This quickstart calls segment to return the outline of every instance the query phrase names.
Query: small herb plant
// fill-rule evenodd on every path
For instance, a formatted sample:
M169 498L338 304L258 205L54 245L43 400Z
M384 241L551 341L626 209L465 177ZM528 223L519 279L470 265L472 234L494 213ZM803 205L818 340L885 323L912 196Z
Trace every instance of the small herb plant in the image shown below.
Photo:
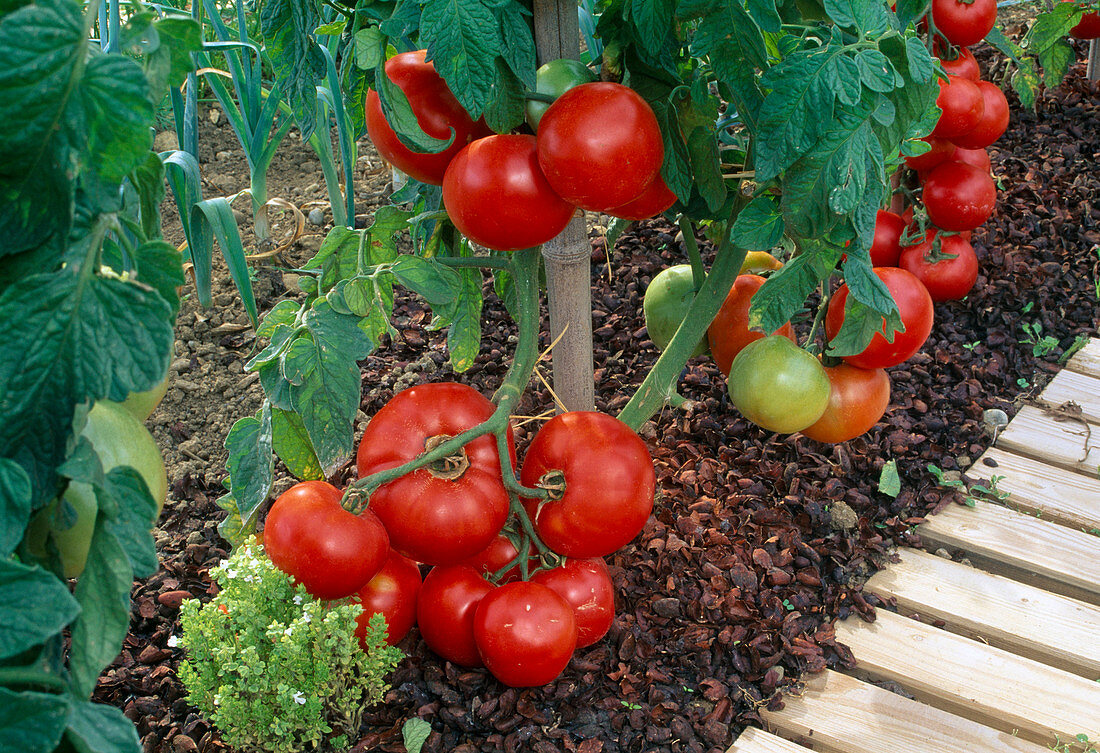
M968 487L961 479L948 477L943 470L934 464L930 464L926 467L936 479L940 487L956 489L965 494L964 502L967 506L974 507L978 501L1002 502L1010 495L997 487L999 483L1005 476L992 475L987 484L973 483Z
M316 600L272 564L257 547L244 546L211 572L222 591L210 602L186 601L181 608L182 635L178 643L187 649L188 659L181 663L179 673L192 703L221 730L227 743L242 750L287 753L346 749L355 738L364 708L381 700L387 687L384 678L402 657L401 650L385 645L385 623L380 614L373 617L362 648L355 634L359 605L341 604L335 606Z

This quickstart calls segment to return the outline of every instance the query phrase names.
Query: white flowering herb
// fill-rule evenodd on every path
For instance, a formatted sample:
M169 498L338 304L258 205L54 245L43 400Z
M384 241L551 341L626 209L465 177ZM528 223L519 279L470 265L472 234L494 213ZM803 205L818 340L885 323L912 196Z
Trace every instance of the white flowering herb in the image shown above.
M187 660L181 663L179 674L189 694L188 699L220 729L226 742L238 749L271 753L305 753L309 751L344 751L355 742L364 708L380 701L387 687L384 678L402 657L401 651L385 644L385 624L379 614L372 619L365 652L355 634L359 605L322 603L316 600L270 562L259 547L241 547L210 573L223 590L207 605L191 599L181 606L182 633L177 642L186 649Z

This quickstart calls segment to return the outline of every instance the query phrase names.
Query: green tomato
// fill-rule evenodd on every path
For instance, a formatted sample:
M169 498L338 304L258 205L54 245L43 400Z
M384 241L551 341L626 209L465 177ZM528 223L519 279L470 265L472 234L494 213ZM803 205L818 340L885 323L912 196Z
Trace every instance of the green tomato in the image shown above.
M578 60L568 59L556 59L545 64L536 71L536 92L557 98L566 91L580 84L592 82L597 80L594 73ZM539 122L550 105L549 103L529 99L526 103L526 119L531 128L537 132Z
M733 360L728 380L728 390L734 406L750 421L767 430L783 433L800 431L814 424L823 414L828 404L831 390L829 379L819 360L784 336L772 335L753 342L743 348Z
M664 350L676 332L687 313L695 294L691 265L684 264L670 267L663 270L654 278L646 290L643 302L643 309L647 328L650 338L659 350ZM708 349L705 330L692 352L692 357L705 354Z
M169 378L166 374L164 379L154 387L147 391L131 393L120 405L140 421L145 421L157 408L166 394L169 384Z

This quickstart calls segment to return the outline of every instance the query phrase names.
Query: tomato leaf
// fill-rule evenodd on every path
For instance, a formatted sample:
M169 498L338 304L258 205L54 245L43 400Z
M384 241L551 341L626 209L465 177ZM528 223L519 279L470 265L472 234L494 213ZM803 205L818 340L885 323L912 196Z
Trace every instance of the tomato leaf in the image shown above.
M20 542L31 513L32 491L31 481L25 470L15 461L5 458L0 458L0 556L5 558L13 552Z
M314 131L317 96L317 86L321 84L326 74L326 61L312 33L321 23L318 0L265 0L260 4L259 19L266 50L270 57L279 89L291 107L303 141L308 140Z
M1065 38L1060 38L1049 46L1039 51L1038 56L1039 63L1043 70L1043 82L1049 88L1055 88L1059 86L1067 74L1070 66L1076 60L1076 54L1071 44Z
M900 27L904 28L908 27L910 23L924 16L928 9L931 0L897 0L896 7L896 12Z
M420 753L425 742L431 734L432 729L430 723L417 717L407 719L402 728L403 743L407 753Z
M70 666L74 693L79 697L90 698L99 674L116 656L129 627L130 589L135 578L129 560L118 539L110 529L106 516L101 512L97 520L85 569L77 583L75 597L81 608L80 615L73 624Z
M427 47L427 60L434 62L437 71L466 110L475 119L481 116L490 100L495 71L494 60L501 51L500 25L483 0L427 0L423 6L420 22L420 43Z
M499 56L496 60L497 75L492 87L492 96L484 111L484 118L487 125L497 133L508 133L523 124L525 119L525 100L523 94L523 84Z
M514 74L528 89L534 90L536 86L536 68L535 43L527 17L531 14L518 3L507 3L493 9L499 18L501 30L501 54L503 59Z
M177 290L187 282L182 267L182 254L171 244L163 240L147 241L138 247L136 254L137 270L137 280L153 287L170 306L173 320L179 308L179 296Z
M889 15L885 3L862 0L824 0L824 8L829 17L841 27L853 28L867 36L878 36L890 29Z
M880 478L878 484L878 491L895 499L901 491L901 481L898 473L896 460L889 460L884 465L880 473Z
M237 512L246 526L250 525L259 506L267 497L272 486L274 473L273 450L272 410L270 400L265 400L257 416L242 417L231 428L224 443L228 453L226 464L230 477L230 493L236 502Z
M784 226L783 217L773 197L765 195L755 197L738 215L732 227L732 241L735 246L749 250L768 250L777 245L783 236Z
M0 734L7 740L19 741L19 749L27 753L52 753L58 745L69 721L72 699L64 695L26 691L18 693L0 686Z
M749 328L758 328L769 334L774 332L800 310L808 296L835 265L840 255L840 250L822 243L806 243L801 253L781 268L772 274L752 298L749 316Z
M454 142L455 134L453 127L448 139L438 139L424 132L403 90L391 81L385 73L385 66L381 64L375 69L374 83L384 117L402 143L410 150L423 153L438 153L448 148Z
M106 476L106 492L117 502L117 516L107 522L107 527L117 538L130 562L135 577L147 577L155 573L159 565L151 530L157 516L157 505L140 473L127 465L112 469Z
M313 448L301 417L291 411L272 408L272 445L275 452L295 477L301 480L324 480L324 474Z
M630 19L638 33L637 37L645 49L652 54L656 54L662 51L673 27L673 14L675 7L675 0L630 0L629 13Z
M462 279L461 291L455 300L454 308L448 312L451 323L448 331L447 340L450 362L456 372L461 373L473 366L475 358L480 350L481 338L481 315L483 303L481 291L482 275L478 269L463 269L458 272Z
M133 724L119 709L103 704L87 702L73 705L68 727L65 733L66 737L76 750L82 753L141 753L142 747Z
M727 195L727 191L721 172L718 145L712 128L697 127L689 134L687 146L696 187L710 209L713 213L723 206Z
M80 613L80 606L72 596L64 583L41 567L32 567L7 559L0 559L0 659L7 659L43 642L52 635L58 633Z
M893 66L883 53L877 49L865 49L857 53L855 59L860 75L860 79L867 88L873 91L883 93L889 92L904 82Z
M463 285L463 281L459 273L453 269L437 262L406 254L400 256L393 265L392 272L400 283L422 297L433 307L452 304Z

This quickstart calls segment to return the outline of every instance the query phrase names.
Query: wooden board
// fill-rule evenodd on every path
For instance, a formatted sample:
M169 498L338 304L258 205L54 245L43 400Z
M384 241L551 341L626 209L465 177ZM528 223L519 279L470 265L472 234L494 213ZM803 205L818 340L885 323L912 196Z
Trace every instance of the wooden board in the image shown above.
M1084 418L1093 424L1100 424L1100 378L1066 369L1062 369L1044 389L1040 397L1042 401L1053 407L1057 408L1068 401L1072 401L1081 407Z
M1046 748L837 672L826 670L808 679L804 692L799 696L784 695L785 708L775 712L761 710L761 714L770 727L786 737L813 745L813 749L822 753L942 753L1043 753Z
M1100 377L1100 339L1092 339L1088 344L1074 355L1066 364L1067 369L1082 373Z
M749 727L744 730L726 753L811 753L811 750L784 739L763 731L757 728Z
M1055 421L1049 412L1033 406L1024 406L1001 433L997 441L997 447L1037 459L1047 463L1083 473L1095 479L1100 465L1100 426L1087 425L1077 420Z
M1100 678L1100 607L1080 602L915 549L903 549L898 552L901 559L874 575L864 588L881 596L895 598L899 612L944 621L947 629L1090 679Z
M1100 684L881 609L874 624L853 618L836 624L837 640L850 646L858 662L857 671L878 680L893 680L913 694L917 699L985 725L1043 745L1085 734L1094 739L1100 739Z
M991 477L998 476L997 488L1010 494L1004 503L1012 509L1085 531L1100 530L1100 479L1054 467L1033 459L997 448L990 448L964 473L968 478L988 482ZM987 465L987 460L993 462L995 466Z
M963 550L975 565L1092 604L1100 604L1100 537L1048 522L989 503L978 502L973 508L952 504L915 529L926 545Z

